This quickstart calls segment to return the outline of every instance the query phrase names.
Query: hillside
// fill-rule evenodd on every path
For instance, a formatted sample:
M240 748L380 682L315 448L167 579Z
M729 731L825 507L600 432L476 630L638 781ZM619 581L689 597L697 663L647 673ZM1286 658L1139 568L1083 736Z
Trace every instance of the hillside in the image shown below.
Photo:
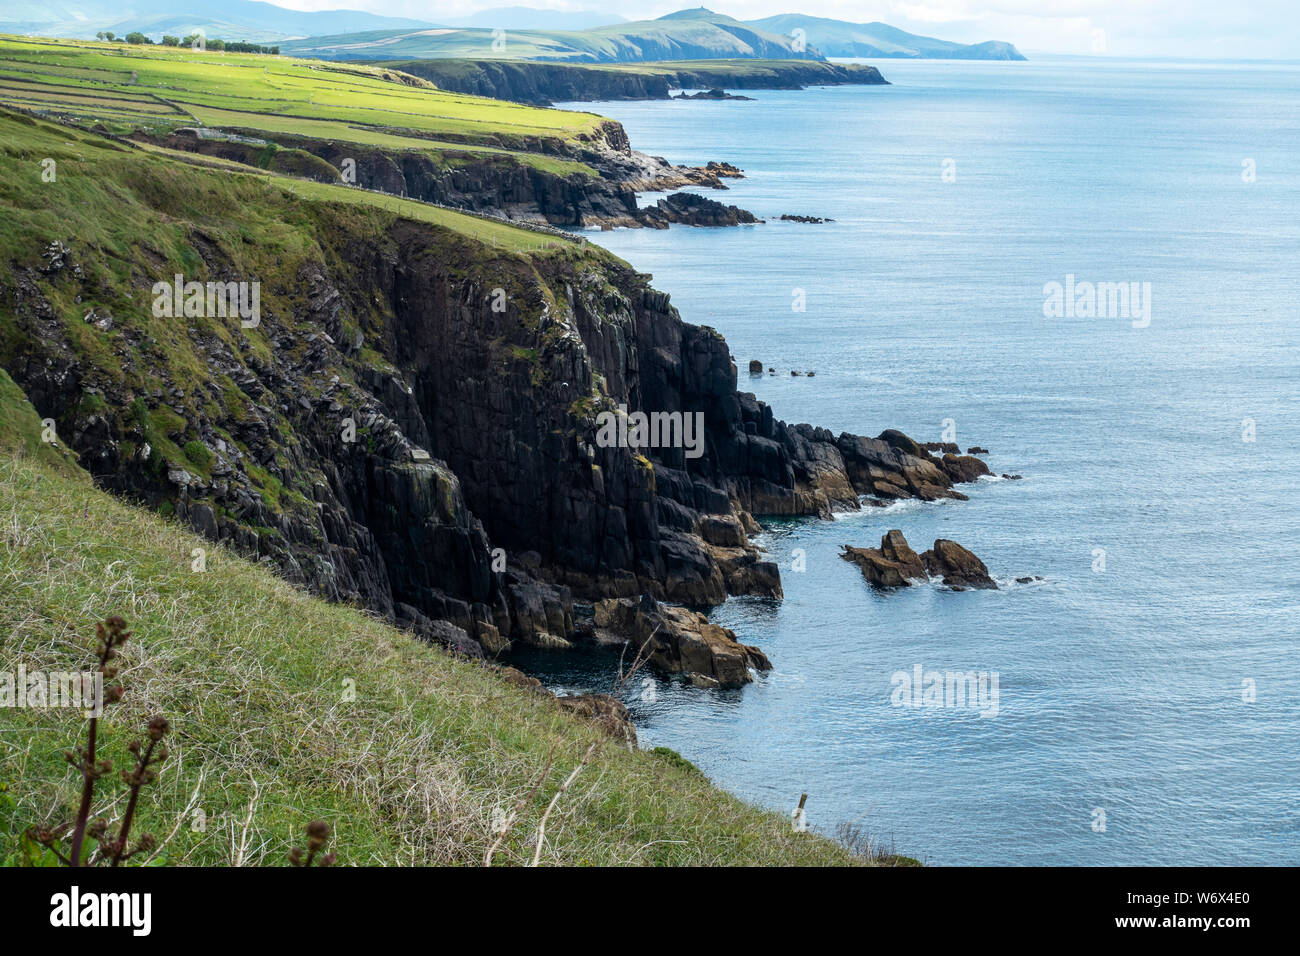
M670 189L688 183L723 188L716 172L674 166L632 150L621 125L588 113L536 109L496 100L442 91L416 77L382 68L250 54L63 40L0 38L0 103L157 145L324 183L347 182L360 187L507 218L562 225L609 223L634 226L645 224L647 214L637 209L636 189Z
M502 44L491 29L380 30L332 36L318 36L282 43L283 51L296 55L336 59L417 59L441 57L513 59L600 63L739 58L782 59L822 59L815 50L796 51L790 38L699 7L652 20L615 24L579 31L508 30Z
M327 820L340 865L478 865L495 839L500 820L540 782L493 862L524 865L531 860L538 821L562 781L594 746L590 764L547 821L542 865L847 865L857 860L821 835L793 833L787 817L753 808L712 787L702 774L671 753L633 751L544 695L504 679L509 673L455 658L354 609L316 600L227 549L97 490L65 449L42 443L39 416L0 369L0 654L4 670L50 671L86 669L95 620L125 615L136 634L125 651L124 698L100 723L101 752L122 765L127 744L154 713L170 719L172 753L155 785L144 789L135 833L153 832L161 844L148 859L169 865L283 865L309 820ZM11 819L0 814L0 860L14 850L19 826L54 823L74 814L80 782L62 756L85 732L77 710L7 710L0 742L0 779L17 805ZM195 549L206 550L206 571L191 571ZM45 149L39 126L28 143Z
M790 36L797 30L802 30L808 42L827 57L1005 60L1025 60L1024 56L1010 43L994 41L966 45L913 34L880 22L856 23L796 14L783 14L752 21L752 25L771 32Z
M77 121L99 121L114 133L143 128L157 133L194 125L299 134L323 140L380 143L436 155L450 148L460 152L510 152L523 162L580 172L578 164L565 167L549 157L605 145L605 121L591 114L534 109L439 91L426 83L362 65L325 64L288 58L171 48L0 36L0 101L30 108L48 106Z

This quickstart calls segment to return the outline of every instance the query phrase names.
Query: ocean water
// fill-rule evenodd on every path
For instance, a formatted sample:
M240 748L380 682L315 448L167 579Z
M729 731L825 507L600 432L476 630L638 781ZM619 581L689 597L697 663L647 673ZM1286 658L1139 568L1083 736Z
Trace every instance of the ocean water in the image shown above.
M635 147L683 163L729 160L747 171L728 193L704 192L769 218L764 226L590 233L669 292L686 320L714 326L728 338L743 381L783 419L872 435L894 426L917 438L988 447L992 469L1024 476L968 485L969 502L907 503L819 520L767 522L760 542L782 566L785 600L732 599L712 616L767 652L776 668L741 691L710 692L655 679L626 693L645 746L669 745L744 798L788 812L806 791L809 825L828 832L848 821L930 864L1300 864L1300 104L1300 64L1046 60L1024 63L882 62L892 86L753 92L754 102L648 102L581 105L624 122ZM998 592L953 592L929 586L878 594L837 554L842 544L874 546L887 529L900 528L918 552L944 536L975 550L1003 586ZM997 716L966 707L896 706L894 674L914 669L998 674ZM1150 318L1044 316L1045 283L1150 282ZM561 690L609 689L616 658L535 655L527 664ZM771 221L783 212L834 218L821 226ZM749 379L751 357L779 372Z

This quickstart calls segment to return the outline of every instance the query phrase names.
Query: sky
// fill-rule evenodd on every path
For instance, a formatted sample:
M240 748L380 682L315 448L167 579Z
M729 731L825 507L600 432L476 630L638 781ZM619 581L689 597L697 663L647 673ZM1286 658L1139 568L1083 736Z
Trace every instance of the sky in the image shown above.
M981 0L717 0L703 5L739 19L753 19L780 13L800 13L856 22L881 21L908 31L959 42L1012 41L1024 52L1127 56L1174 56L1204 58L1300 58L1300 31L1296 24L1300 6L1297 0ZM515 5L549 9L611 11L629 19L647 19L699 4L702 0L272 0L278 5L300 10L348 8L437 22L439 15L459 16L490 8Z

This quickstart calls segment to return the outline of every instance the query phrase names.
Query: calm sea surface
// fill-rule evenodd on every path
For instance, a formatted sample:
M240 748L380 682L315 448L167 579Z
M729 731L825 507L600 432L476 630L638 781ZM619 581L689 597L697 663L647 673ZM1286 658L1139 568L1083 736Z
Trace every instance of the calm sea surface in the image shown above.
M894 426L918 438L987 446L993 470L1025 476L968 485L971 501L868 509L829 521L769 522L760 541L783 567L784 602L734 598L713 616L768 653L776 668L740 692L709 692L657 680L627 693L645 745L671 746L744 798L788 812L806 791L810 825L828 831L848 820L932 864L1300 864L1300 65L1046 60L1024 63L880 62L892 86L753 93L754 102L657 102L582 104L625 123L635 147L684 163L736 162L748 176L715 196L770 220L752 228L589 233L668 290L685 318L723 332L750 389L786 420L873 435ZM995 592L948 592L932 586L875 594L838 554L841 544L874 545L889 528L901 528L918 552L944 536L975 550L1004 588ZM914 669L998 674L998 715L967 708L894 706L892 675ZM1095 282L1151 283L1150 324L1115 316L1045 318L1045 284ZM607 689L614 659L557 655L528 661L556 689ZM822 226L771 221L782 213L833 217ZM744 369L754 357L779 373L750 380Z

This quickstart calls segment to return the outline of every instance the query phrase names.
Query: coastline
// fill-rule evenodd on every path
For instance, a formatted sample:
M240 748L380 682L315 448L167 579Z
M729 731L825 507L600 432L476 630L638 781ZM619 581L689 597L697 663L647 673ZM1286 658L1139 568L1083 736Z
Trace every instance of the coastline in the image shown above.
M543 106L559 102L584 102L671 99L673 91L686 89L755 90L796 90L811 86L836 85L890 85L877 68L863 64L844 64L813 60L701 60L587 65L518 60L427 59L380 61L374 64L420 76L445 90Z

